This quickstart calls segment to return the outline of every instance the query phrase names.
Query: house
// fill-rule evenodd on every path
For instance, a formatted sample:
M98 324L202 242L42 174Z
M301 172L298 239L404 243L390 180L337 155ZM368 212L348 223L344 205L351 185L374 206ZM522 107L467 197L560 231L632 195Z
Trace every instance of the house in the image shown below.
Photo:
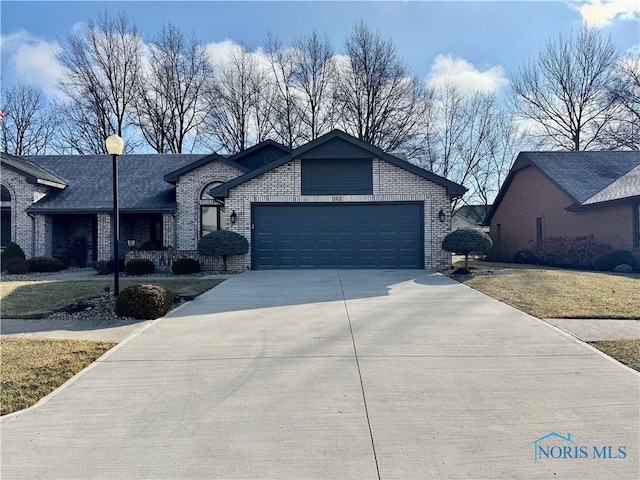
M613 248L629 250L640 261L640 152L628 151L585 151L581 152L523 152L519 154L486 219L495 248L506 260L520 250L530 248L532 243L542 243L545 237L576 237L592 235L597 243L608 244Z
M465 193L464 187L411 164L338 130L335 130L293 151L270 139L233 156L168 154L124 155L118 157L121 251L127 251L127 239L138 247L147 242L163 248L195 253L199 238L211 230L228 229L244 235L250 243L250 254L228 260L233 270L291 268L411 268L444 269L450 266L450 255L439 248L451 225L451 202ZM88 261L108 260L112 254L112 161L109 155L19 157L2 154L2 237L4 245L10 240L19 244L29 257L67 253L74 238L80 236L88 238Z
M481 205L463 205L454 212L452 219L452 230L456 230L460 228L476 228L488 232L489 228L484 225L485 219L492 205Z

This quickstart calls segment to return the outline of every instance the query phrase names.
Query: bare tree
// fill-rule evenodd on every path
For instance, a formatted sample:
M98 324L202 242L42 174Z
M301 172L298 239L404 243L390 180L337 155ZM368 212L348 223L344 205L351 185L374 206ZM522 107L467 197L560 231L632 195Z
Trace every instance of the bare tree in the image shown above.
M250 143L261 137L261 133L257 128L258 124L264 128L265 122L256 120L256 116L260 114L258 110L261 89L265 87L265 76L256 60L242 45L230 51L227 59L215 67L216 74L212 78L206 92L205 99L207 103L207 115L205 120L207 131L213 138L215 147L220 148L229 153L235 153L246 149Z
M334 103L332 96L335 89L336 75L336 63L332 46L327 36L322 37L315 31L310 34L298 39L293 44L293 60L294 68L292 74L292 79L294 83L301 92L303 101L302 110L302 119L306 129L303 133L305 140L311 141L333 128L335 119Z
M178 27L168 24L163 26L157 38L151 42L149 49L148 66L141 77L139 95L136 105L136 124L140 129L148 144L158 152L182 153L188 143L192 149L196 131L204 120L204 111L202 97L206 82L212 71L204 46L195 37L188 40Z
M358 23L345 41L347 63L340 68L337 92L337 100L340 106L339 123L344 130L359 138L388 151L401 151L418 135L425 111L425 90L418 80L410 76L409 68L398 55L397 50L391 41L385 40L378 34L372 31L363 23Z
M604 127L612 117L615 103L609 93L613 79L612 71L618 57L617 50L610 38L606 38L597 30L584 26L576 33L562 34L550 41L540 53L537 59L526 64L512 80L514 110L520 117L537 122L542 129L543 135L550 145L571 150L586 150L597 141Z
M295 51L291 48L287 48L275 37L269 34L263 46L268 59L270 70L268 81L271 86L270 95L267 99L273 109L270 115L273 131L280 142L289 147L293 147L298 145L302 136L301 99L294 82L295 70Z
M82 136L82 130L87 126L82 122L94 120L102 139L113 133L127 137L127 129L137 96L137 86L139 82L143 43L135 26L131 25L124 13L112 18L105 12L99 15L96 22L90 22L85 33L71 35L64 44L58 59L66 69L60 83L62 91L70 98L66 111L74 113L66 119L69 128L74 127L78 136ZM82 148L85 153L105 153L104 142L98 143L85 143ZM130 151L136 145L125 137L126 149Z
M42 154L52 147L51 142L55 135L57 120L52 108L40 90L22 83L18 83L2 93L1 111L5 114L0 122L1 132L2 152L18 155L37 155Z

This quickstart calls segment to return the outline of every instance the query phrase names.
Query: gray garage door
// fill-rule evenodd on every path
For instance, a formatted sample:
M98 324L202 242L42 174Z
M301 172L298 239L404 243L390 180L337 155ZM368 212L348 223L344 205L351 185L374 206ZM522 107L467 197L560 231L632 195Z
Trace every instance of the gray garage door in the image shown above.
M384 204L266 204L253 206L252 265L254 269L341 268L356 268L379 269L383 268L404 269L423 268L423 237L422 204L418 203Z

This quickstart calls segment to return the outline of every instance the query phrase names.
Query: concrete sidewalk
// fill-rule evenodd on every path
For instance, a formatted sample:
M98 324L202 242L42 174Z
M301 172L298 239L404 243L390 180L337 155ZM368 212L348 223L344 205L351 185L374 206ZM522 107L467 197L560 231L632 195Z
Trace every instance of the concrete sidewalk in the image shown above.
M553 327L442 276L421 271L292 271L284 272L247 272L232 278L131 337L38 407L2 419L2 478L447 478L636 478L639 468L640 376ZM552 432L571 434L574 445L587 447L589 458L543 458L534 463L534 441ZM624 447L626 458L592 458L592 448L604 446Z

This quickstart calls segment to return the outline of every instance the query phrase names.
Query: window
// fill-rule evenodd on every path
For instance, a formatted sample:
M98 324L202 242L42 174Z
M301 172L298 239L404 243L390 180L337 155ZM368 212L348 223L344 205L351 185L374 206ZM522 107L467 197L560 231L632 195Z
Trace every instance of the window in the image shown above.
M303 195L373 195L372 159L302 159L301 172L302 177L301 188Z
M209 195L209 191L217 186L222 184L223 182L218 181L207 184L203 189L200 196L200 235L201 237L213 231L225 229L224 203Z
M5 247L11 242L12 234L11 207L11 195L8 189L3 184L0 189L0 221L1 219L0 228L0 246Z
M542 217L538 217L537 219L536 217L536 244L540 246L543 242L543 221Z
M640 203L634 205L634 242L634 247L640 247Z

